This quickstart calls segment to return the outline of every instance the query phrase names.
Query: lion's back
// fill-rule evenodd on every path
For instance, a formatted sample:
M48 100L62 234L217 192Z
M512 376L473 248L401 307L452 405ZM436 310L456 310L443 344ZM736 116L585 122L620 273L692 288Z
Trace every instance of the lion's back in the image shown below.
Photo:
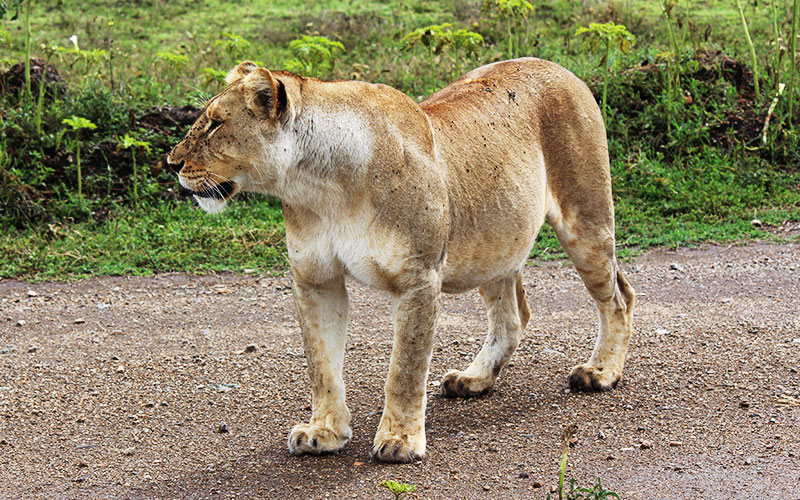
M532 118L539 122L557 118L557 112L567 106L571 108L586 108L599 111L588 87L572 73L558 64L535 58L524 58L507 61L501 61L476 68L432 95L419 105L429 116L443 120L452 120L466 116L520 120Z

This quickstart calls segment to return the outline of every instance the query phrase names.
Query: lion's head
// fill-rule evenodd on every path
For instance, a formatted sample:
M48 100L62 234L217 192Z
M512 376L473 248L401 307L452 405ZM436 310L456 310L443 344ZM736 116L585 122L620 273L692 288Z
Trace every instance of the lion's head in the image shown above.
M182 186L191 191L202 208L209 212L221 212L229 199L240 191L271 192L278 177L291 163L294 150L287 124L292 112L285 84L265 68L259 68L251 62L243 62L231 71L225 79L229 86L209 101L187 135L168 155L168 163L180 170L178 177Z

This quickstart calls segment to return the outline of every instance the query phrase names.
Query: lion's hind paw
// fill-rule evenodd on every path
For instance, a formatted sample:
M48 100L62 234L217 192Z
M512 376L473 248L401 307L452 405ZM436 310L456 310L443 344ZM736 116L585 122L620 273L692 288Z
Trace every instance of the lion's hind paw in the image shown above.
M308 424L299 424L294 427L289 434L288 443L289 452L294 455L302 455L306 454L321 455L334 453L343 448L352 435L350 428L346 428L345 432L338 434L332 430L327 428Z
M612 390L616 387L621 377L621 374L615 374L593 366L583 365L577 365L572 369L568 378L569 389L573 392L599 392Z
M443 397L452 398L468 398L478 396L486 393L490 391L494 381L483 378L468 376L464 372L456 370L452 370L443 377L440 386L440 393Z

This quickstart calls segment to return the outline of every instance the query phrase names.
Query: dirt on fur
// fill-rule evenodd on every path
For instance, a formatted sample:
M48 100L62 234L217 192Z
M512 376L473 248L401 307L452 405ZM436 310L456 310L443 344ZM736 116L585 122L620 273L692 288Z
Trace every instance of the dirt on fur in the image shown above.
M593 346L597 321L594 307L574 269L562 262L532 263L524 274L534 316L519 349L491 393L468 401L438 398L438 381L449 368L464 368L478 350L486 330L485 312L476 292L445 297L432 360L427 415L428 452L425 461L408 465L383 465L370 460L368 454L383 404L382 391L392 343L389 299L385 295L353 284L345 371L354 435L342 452L328 457L290 457L285 441L292 424L308 420L312 401L289 278L224 274L201 277L173 274L150 277L110 277L67 284L0 282L0 498L152 498L387 499L393 496L377 483L392 478L419 486L412 498L453 499L544 498L557 481L561 429L577 423L577 438L570 450L568 473L586 487L598 478L624 499L800 498L800 246L796 243L652 251L622 266L638 293L635 328L623 381L615 391L598 394L569 394L565 378L571 366L586 360Z

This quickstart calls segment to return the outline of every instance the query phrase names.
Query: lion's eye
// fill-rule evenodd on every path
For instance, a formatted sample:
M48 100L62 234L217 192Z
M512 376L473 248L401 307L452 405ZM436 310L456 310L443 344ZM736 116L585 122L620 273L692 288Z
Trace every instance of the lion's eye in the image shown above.
M206 132L206 133L210 134L211 133L222 125L222 121L214 120L212 118L211 123Z

